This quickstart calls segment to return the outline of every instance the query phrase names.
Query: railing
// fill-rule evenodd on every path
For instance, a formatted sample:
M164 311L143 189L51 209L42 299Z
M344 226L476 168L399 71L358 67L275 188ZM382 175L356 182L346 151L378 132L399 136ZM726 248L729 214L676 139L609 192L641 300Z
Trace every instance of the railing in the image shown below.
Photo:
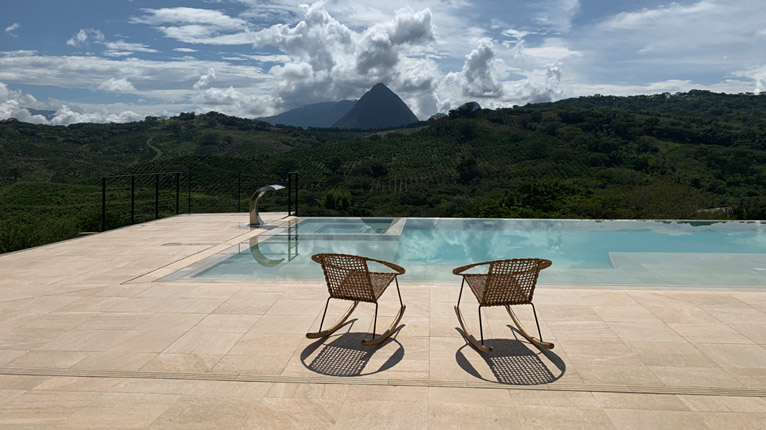
M284 182L285 178L267 174L249 174L223 175L204 172L165 172L161 173L119 175L102 177L101 231L122 226L183 213L241 212L247 208L243 207L242 200L248 201L253 191L263 185ZM298 215L298 172L288 172L287 179L288 196L278 193L268 198L264 205L265 209L288 205L288 215Z
M112 181L130 178L130 224L134 224L136 217L136 196L137 192L136 185L136 178L139 178L139 182L143 178L153 178L154 186L154 219L158 219L160 215L160 178L171 176L175 179L175 214L179 214L180 188L180 172L169 172L165 173L142 174L126 175L122 175L102 177L102 203L101 226L102 231L106 230L107 218L107 180L111 179ZM142 188L147 188L146 185L139 183L139 203L145 205L145 197L143 198Z
M288 189L288 216L293 215L298 216L298 172L293 171L288 173L287 181L288 183L287 187ZM294 212L292 211L294 206Z

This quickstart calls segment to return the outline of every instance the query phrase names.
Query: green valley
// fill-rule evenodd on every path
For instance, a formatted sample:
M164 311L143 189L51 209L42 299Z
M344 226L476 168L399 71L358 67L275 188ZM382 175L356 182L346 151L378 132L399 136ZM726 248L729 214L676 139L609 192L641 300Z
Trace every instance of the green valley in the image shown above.
M283 182L288 171L300 172L300 215L593 218L668 219L765 219L766 207L766 96L748 94L732 95L693 91L684 94L622 97L595 96L496 110L457 110L444 117L393 130L302 129L210 113L199 115L187 113L168 119L151 118L128 124L78 124L65 127L28 124L12 120L0 121L0 253L73 237L80 232L101 229L101 176L179 172L180 212L245 212L250 192L262 184ZM109 228L125 224L127 205L124 179L109 179ZM138 197L139 221L154 218L154 181L137 185L145 193ZM175 182L169 175L162 183L162 216L175 213ZM274 194L264 210L285 210L287 196Z

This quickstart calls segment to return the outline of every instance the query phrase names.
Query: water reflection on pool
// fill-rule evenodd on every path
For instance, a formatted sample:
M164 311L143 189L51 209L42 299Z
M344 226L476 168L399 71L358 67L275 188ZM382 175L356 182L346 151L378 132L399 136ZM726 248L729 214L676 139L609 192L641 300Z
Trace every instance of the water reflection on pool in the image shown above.
M766 284L766 228L759 222L604 221L582 220L509 220L425 218L307 218L287 224L239 245L223 254L198 264L192 277L207 280L230 279L322 279L321 267L310 260L311 255L322 252L357 254L393 262L406 268L402 281L455 281L450 269L469 263L506 258L538 257L552 260L555 265L541 274L540 283L609 285L730 286L760 287Z

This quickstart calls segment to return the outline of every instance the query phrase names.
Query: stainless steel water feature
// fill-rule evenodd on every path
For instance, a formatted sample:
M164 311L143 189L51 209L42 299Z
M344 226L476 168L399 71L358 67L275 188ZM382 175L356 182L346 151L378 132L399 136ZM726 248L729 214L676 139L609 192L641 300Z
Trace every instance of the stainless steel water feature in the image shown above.
M250 203L250 226L256 227L261 226L265 223L260 217L258 211L258 205L259 201L264 194L269 191L275 191L280 190L286 188L281 185L274 184L264 186L257 189L251 198Z

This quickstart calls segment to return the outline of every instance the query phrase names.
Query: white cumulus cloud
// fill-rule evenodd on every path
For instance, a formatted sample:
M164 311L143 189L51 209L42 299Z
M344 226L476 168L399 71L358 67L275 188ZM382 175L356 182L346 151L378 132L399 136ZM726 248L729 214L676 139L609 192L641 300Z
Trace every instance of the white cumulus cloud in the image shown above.
M5 28L5 32L12 37L19 37L14 32L20 28L21 28L21 24L17 22L16 22Z
M298 61L310 64L314 71L331 70L336 64L336 60L353 50L353 39L358 36L354 32L331 16L323 7L320 2L309 7L304 5L304 19L293 26L282 24L277 24L261 31L257 35L256 45L270 45L275 46Z
M514 101L514 104L520 104L544 102L554 101L563 97L563 92L560 87L562 72L560 64L553 64L545 68L532 71L525 79L511 83L507 86L511 89L506 91L506 99Z
M66 44L70 46L77 47L83 46L88 44L89 40L98 43L103 43L105 39L104 34L100 30L94 29L80 29L78 33L77 33L68 40L67 40Z
M214 111L240 117L250 118L270 114L269 106L273 104L273 98L266 95L251 94L231 87L227 88L219 88L213 87L200 92L192 97L192 101L200 106L199 112Z
M88 122L98 123L115 122L129 122L143 119L143 116L129 110L108 111L105 107L98 108L88 107L87 109L51 101L43 103L38 101L32 96L21 91L10 90L5 83L0 82L0 120L12 118L25 122L56 125L64 125ZM29 112L30 108L46 110L51 110L55 112L50 120L41 115L34 115Z
M735 77L750 79L754 81L754 87L753 92L756 94L760 94L766 92L766 65L761 65L752 67L745 70L737 71L732 74Z
M429 43L434 40L433 29L431 22L431 12L427 9L416 12L408 7L396 11L394 19L389 22L370 27L363 35L357 47L356 71L363 75L373 73L381 80L391 77L395 72L395 68L399 63L401 53L405 45L415 46Z
M459 73L453 72L447 74L437 87L438 104L439 110L443 112L457 107L469 101L476 101L484 108L497 108L529 103L553 101L563 97L561 86L562 70L560 64L555 63L527 71L513 69L515 73L524 73L524 79L510 80L504 79L504 70L512 70L501 60L496 58L496 45L489 39L479 41L478 46L467 55L462 69Z
M84 112L65 104L56 111L52 118L48 123L52 125L67 125L75 123L121 123L139 121L144 117L132 111L125 111L117 113L111 113L104 110L98 111Z
M193 85L193 89L199 89L207 87L215 79L216 75L215 74L215 70L211 68L208 72L200 76L199 80Z
M39 107L39 102L33 96L25 94L21 91L10 90L5 83L0 82L0 120L14 118L24 122L43 123L47 120L41 115L31 115L27 108L32 108Z
M493 98L502 97L503 93L503 89L498 80L495 66L496 62L494 49L491 41L485 40L480 42L479 46L466 56L466 60L460 75L462 87L463 95L470 97L476 97L480 98L489 97Z
M276 96L280 106L288 108L311 103L359 97L374 84L383 82L404 97L413 97L406 91L429 90L424 84L431 86L438 78L439 71L433 65L433 61L417 55L434 40L432 16L428 9L415 11L408 7L397 10L392 19L374 25L363 31L355 31L340 22L327 11L321 2L310 6L303 6L303 18L294 25L277 24L255 33L255 47L275 46L287 56L289 60L270 69L270 73L278 83ZM419 112L416 107L415 114L423 116L427 112ZM437 76L422 76L426 72Z
M101 83L98 87L99 90L118 93L131 93L136 92L136 89L130 81L125 78L121 78L117 79L113 78L109 78Z

